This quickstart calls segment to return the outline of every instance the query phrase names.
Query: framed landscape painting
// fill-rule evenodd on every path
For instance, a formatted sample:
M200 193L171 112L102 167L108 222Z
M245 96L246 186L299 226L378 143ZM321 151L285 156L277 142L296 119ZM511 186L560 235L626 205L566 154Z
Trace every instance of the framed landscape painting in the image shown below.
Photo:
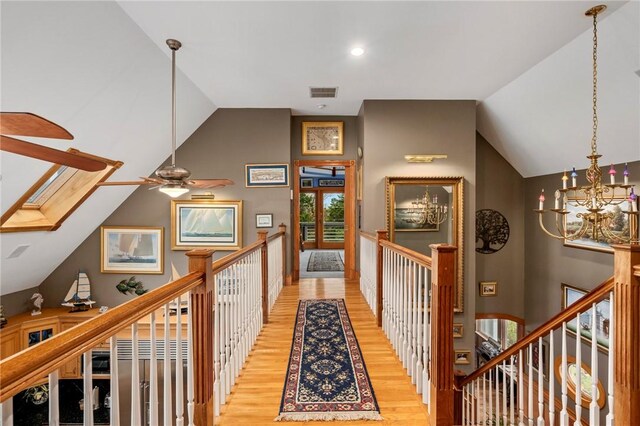
M605 299L596 304L596 336L598 347L603 351L608 351L610 338L611 307L609 299ZM562 290L562 308L563 310L580 299L589 292L562 282L561 286ZM580 315L581 335L585 342L590 343L592 338L593 318L593 310L589 309ZM577 319L574 319L567 323L567 328L572 334L576 334L577 326Z
M171 241L173 250L186 250L209 247L221 250L239 250L242 246L242 200L229 201L207 200L171 200Z
M164 227L101 226L101 273L163 274L163 269L164 263Z
M613 217L610 228L613 234L628 235L630 226L635 230L635 234L637 239L638 231L637 216L626 214L622 211L627 209L628 201L623 198L618 198L613 201L620 204L604 206L605 213L610 213ZM599 251L613 253L613 249L610 245L618 242L601 237L600 241L593 240L590 235L585 235L584 237L573 240L564 239L565 246ZM571 204L577 201L573 198L568 198L567 209L570 213L565 216L565 227L568 232L576 232L581 226L582 220L577 217L577 214L586 210ZM632 222L629 221L630 217Z
M288 164L245 164L245 187L289 187L289 168Z

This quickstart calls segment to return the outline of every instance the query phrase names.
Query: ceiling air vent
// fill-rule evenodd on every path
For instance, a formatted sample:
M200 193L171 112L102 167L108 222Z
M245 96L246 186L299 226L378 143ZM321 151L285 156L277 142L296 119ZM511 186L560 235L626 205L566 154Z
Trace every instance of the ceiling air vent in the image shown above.
M310 98L336 98L338 87L310 87Z

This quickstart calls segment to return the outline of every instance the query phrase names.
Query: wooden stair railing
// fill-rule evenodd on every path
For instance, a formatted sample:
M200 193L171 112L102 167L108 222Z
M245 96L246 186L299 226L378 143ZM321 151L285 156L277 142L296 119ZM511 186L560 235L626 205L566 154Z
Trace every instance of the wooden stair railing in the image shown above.
M631 425L640 424L640 318L640 245L614 245L614 276L601 284L579 300L466 377L459 377L456 386L456 424L508 424L567 425L579 419L579 424L618 424ZM609 337L609 350L603 355L598 351L597 330L600 325L605 330L604 322L599 325L597 303L606 298L610 298L611 320L606 326ZM583 328L597 331L590 336L576 339L575 359L567 354L567 329L570 321L575 321L575 334L582 335ZM586 365L592 378L589 389L584 389L581 375L576 375L575 384L567 381L568 369L571 364ZM607 357L606 389L599 382L599 355ZM550 356L546 366L543 355L543 339L548 340ZM580 322L580 314L589 314L590 323ZM556 399L556 371L558 375L560 403ZM556 366L552 361L554 352L562 354ZM585 344L591 350L588 356L583 355ZM554 350L555 341L561 341L561 349ZM569 397L574 401L575 411L570 410ZM548 374L548 384L546 390L544 374ZM594 399L589 395L601 395ZM561 409L556 413L557 403Z
M432 257L427 256L390 242L386 231L378 231L375 235L361 231L361 289L378 321L416 387L416 392L422 395L423 402L429 406L429 417L432 425L453 425L454 380L453 360L453 325L455 270L455 247L442 244L431 245Z
M91 350L97 346L109 341L111 356L111 425L119 425L121 416L119 408L118 343L130 338L132 347L131 394L131 424L142 424L142 418L154 425L172 417L177 424L213 425L214 408L224 401L264 323L268 321L270 306L269 299L277 297L284 281L285 240L286 228L282 225L273 236L259 235L259 241L212 263L213 250L202 249L189 251L189 274L138 297L5 359L0 360L0 399L4 424L12 425L12 397L22 390L49 380L49 424L59 425L58 369L84 354L84 425L93 425ZM151 364L149 419L140 409L140 393L138 363L140 354L139 341L141 336L150 341L149 357ZM164 401L158 400L158 378L157 363L164 359ZM183 368L171 369L171 360L187 368L186 382L183 377ZM158 335L164 336L164 353L161 348ZM158 314L165 320L156 322ZM172 397L172 381L176 392ZM217 385L215 399L213 385Z

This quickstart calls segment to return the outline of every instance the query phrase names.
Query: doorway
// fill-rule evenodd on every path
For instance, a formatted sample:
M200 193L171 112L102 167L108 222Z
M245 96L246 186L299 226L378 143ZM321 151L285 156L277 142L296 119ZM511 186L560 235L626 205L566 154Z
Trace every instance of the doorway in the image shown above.
M293 280L297 280L301 277L342 277L350 279L355 277L355 187L355 161L346 161L296 160L294 164L293 194L294 206L293 246L294 250L293 273Z

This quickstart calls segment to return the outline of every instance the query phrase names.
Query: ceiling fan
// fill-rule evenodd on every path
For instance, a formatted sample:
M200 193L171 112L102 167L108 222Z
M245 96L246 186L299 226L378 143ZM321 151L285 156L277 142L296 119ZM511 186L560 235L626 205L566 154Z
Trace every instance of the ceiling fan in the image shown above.
M74 153L63 151L14 138L6 135L18 136L39 137L57 139L73 140L74 138L66 129L38 115L26 112L0 112L0 150L37 159L92 172L99 171L106 168L106 163Z
M173 198L188 192L190 188L209 189L235 184L230 179L190 179L191 172L184 168L176 166L175 160L176 148L176 63L175 56L176 52L182 45L178 40L172 39L167 39L166 42L172 52L172 148L171 165L162 167L155 171L156 177L141 177L139 181L105 182L99 183L100 186L133 185L156 185L152 189L158 188L162 192Z

